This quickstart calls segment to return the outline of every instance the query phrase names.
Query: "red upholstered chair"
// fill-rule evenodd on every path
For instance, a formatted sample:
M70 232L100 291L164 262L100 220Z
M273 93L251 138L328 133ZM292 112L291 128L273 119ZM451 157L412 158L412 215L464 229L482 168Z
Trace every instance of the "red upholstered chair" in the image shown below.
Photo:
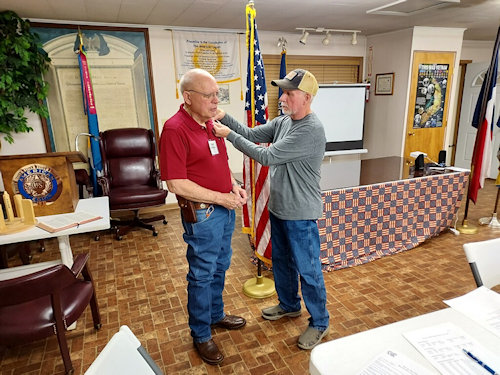
M86 263L89 258L88 254L81 254L76 257L71 269L61 264L34 273L0 282L0 345L9 346L20 344L56 335L65 367L66 374L72 374L74 370L72 365L65 335L65 329L78 319L90 303L94 326L97 330L101 328L101 322L92 278ZM78 276L82 275L83 279Z
M84 185L88 195L90 197L94 196L93 195L93 188L91 180L89 175L86 169L74 169L76 181L78 188L79 192L79 196L80 200L85 198L83 191L83 189Z
M162 219L164 224L167 224L164 215L159 215L146 219L139 219L139 210L144 208L164 205L167 191L162 188L159 171L156 167L156 148L154 136L152 130L141 128L123 128L108 130L100 133L100 147L103 165L103 176L97 179L102 188L103 194L109 197L110 211L134 211L134 216L132 220L111 220L111 225L116 234L118 240L133 227L141 227L151 230L155 237L158 233L154 226L148 223Z
M30 242L23 242L21 243L12 244L4 245L0 245L0 269L8 267L8 260L13 254L18 254L21 260L23 265L26 265L30 263L31 257Z

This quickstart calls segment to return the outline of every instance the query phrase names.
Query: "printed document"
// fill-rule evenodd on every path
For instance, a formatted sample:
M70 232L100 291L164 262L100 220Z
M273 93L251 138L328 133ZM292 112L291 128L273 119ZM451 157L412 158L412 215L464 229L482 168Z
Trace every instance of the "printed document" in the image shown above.
M405 333L404 334L405 338L443 375L488 375L488 372L464 353L463 349L467 350L475 355L496 371L500 371L500 357L492 353L471 337L460 328L452 323L448 322Z
M406 356L394 350L386 350L381 353L375 358L364 368L357 375L382 375L380 374L389 375L431 375L431 372L422 366Z
M498 336L500 336L500 294L485 287L482 286L462 296L449 300L442 301L455 310L463 314L474 321Z

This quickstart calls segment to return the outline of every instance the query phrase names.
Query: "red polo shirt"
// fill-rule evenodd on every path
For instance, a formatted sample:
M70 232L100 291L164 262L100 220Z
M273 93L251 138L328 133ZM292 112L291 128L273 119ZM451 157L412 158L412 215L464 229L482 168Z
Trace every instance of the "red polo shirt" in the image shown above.
M228 194L232 189L232 185L227 153L224 139L216 137L212 132L213 126L212 121L208 121L205 128L198 124L184 109L182 104L179 110L175 115L165 122L159 143L160 154L161 176L162 180L181 179L188 179L208 189ZM209 145L209 140L214 140L219 154L213 155Z

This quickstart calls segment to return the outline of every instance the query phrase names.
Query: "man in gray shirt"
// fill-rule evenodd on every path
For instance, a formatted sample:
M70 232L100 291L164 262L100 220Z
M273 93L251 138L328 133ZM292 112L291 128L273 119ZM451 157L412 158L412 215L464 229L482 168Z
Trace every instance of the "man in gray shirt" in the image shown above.
M303 299L310 315L308 328L301 335L298 340L298 346L303 349L313 349L329 331L329 315L326 309L326 292L320 262L320 244L317 220L322 216L323 208L320 186L320 169L325 149L326 138L323 126L311 109L311 103L318 89L317 81L311 73L302 69L295 69L283 79L271 81L274 86L279 86L283 91L280 100L284 114L265 124L252 128L245 127L219 108L217 117L224 125L214 124L215 136L225 137L239 150L254 159L261 164L270 166L270 193L268 209L270 213L273 271L279 304L262 310L262 316L269 320L276 320L286 316L295 318L301 314L300 297L298 293L299 277ZM263 147L254 143L273 143L268 147Z

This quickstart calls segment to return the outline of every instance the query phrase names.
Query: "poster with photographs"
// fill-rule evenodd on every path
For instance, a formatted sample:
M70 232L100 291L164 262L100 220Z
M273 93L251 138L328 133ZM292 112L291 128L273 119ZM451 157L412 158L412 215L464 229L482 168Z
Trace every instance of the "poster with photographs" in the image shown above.
M443 114L445 106L445 101L449 70L449 64L419 64L417 90L415 104L415 110L413 124L413 128L434 128L443 126Z

